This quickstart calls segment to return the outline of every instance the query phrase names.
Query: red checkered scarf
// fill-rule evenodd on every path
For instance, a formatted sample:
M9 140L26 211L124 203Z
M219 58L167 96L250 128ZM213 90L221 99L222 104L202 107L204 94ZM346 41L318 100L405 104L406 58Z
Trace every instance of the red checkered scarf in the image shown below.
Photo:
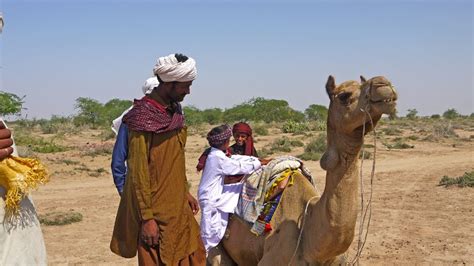
M123 122L127 125L130 130L160 133L167 132L183 128L184 126L184 116L180 104L176 103L175 111L171 116L167 111L165 107L149 97L146 96L141 99L134 101L133 107L123 118Z

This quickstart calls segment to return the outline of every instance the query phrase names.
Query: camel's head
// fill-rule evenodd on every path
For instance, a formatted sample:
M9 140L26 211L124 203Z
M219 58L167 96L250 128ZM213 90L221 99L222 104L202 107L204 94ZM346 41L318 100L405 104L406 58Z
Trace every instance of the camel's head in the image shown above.
M362 130L364 124L366 125L366 133L372 129L370 121L369 114L375 125L383 114L390 114L395 112L397 94L390 81L381 76L374 77L368 80L361 76L361 83L354 81L348 81L336 86L334 77L330 76L329 77L325 87L330 98L330 103L328 117L328 126L339 131L350 134L356 131Z

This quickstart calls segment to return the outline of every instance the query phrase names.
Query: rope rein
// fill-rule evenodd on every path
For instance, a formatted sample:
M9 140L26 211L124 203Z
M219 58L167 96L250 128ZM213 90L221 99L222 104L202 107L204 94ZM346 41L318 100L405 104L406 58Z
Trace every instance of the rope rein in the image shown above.
M372 118L366 108L361 110L364 114L364 119L362 141L363 141L362 148L362 156L360 168L361 197L361 209L359 221L359 234L357 250L356 255L350 263L350 265L354 265L359 264L359 260L366 243L370 225L372 213L373 182L375 174L376 158L376 138L377 140L376 130L374 126ZM366 129L365 127L365 123L367 116L369 117L372 129L374 133L374 143L373 160L371 173L370 180L370 191L369 198L366 205L364 204L364 200L363 193L364 195L363 180L363 163L365 159L364 137Z

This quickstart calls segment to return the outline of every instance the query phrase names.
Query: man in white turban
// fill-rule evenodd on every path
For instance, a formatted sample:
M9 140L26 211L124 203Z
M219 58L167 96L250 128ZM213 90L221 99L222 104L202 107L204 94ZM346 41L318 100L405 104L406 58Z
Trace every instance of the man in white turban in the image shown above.
M120 202L110 247L113 252L123 257L130 258L138 254L139 265L206 265L206 254L200 235L199 226L194 216L199 210L199 203L188 191L186 174L184 149L187 135L182 108L180 103L190 91L190 87L196 76L196 64L193 59L179 53L159 58L154 68L154 73L160 83L150 94L139 100L135 100L133 108L124 117L122 122L128 126L128 171Z

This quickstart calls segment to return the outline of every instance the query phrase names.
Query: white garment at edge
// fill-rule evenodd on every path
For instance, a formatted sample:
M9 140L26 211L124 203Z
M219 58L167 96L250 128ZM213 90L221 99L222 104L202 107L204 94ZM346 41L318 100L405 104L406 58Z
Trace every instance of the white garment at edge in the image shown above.
M5 201L6 190L0 186L0 265L47 265L47 259L45 246L43 236L31 196L26 197L21 201L20 208L20 220L13 223L5 218ZM14 148L14 155L18 156L15 145ZM3 121L0 117L0 122L4 122Z
M229 213L233 213L237 205L240 193L242 189L243 183L230 184L224 185L224 177L230 175L248 174L262 167L259 161L256 157L237 155L233 155L229 158L220 149L212 148L207 158L199 186L198 191L198 196L201 209L201 237L207 252L213 247L217 246L223 237L227 226Z

